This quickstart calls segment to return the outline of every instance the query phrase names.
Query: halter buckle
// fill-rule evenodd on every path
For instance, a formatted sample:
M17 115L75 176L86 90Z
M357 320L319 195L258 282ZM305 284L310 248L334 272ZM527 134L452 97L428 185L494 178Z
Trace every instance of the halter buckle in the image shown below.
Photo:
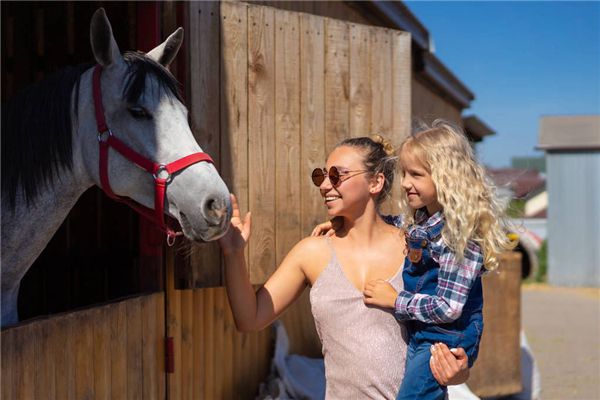
M171 180L172 176L168 170L166 165L161 163L153 174L154 179L157 180L165 180L163 181L168 182Z
M108 129L106 131L97 133L97 138L99 143L106 143L111 135L112 137L113 135L112 130Z

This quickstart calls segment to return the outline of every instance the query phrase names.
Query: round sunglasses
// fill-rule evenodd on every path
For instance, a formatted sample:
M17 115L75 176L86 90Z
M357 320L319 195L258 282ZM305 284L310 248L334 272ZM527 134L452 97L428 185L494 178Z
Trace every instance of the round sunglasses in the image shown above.
M328 171L324 168L317 168L312 171L311 178L315 186L319 187L324 181L326 176L328 177L333 187L337 187L344 181L354 176L364 173L369 172L368 170L352 170L340 172L337 167L333 166Z

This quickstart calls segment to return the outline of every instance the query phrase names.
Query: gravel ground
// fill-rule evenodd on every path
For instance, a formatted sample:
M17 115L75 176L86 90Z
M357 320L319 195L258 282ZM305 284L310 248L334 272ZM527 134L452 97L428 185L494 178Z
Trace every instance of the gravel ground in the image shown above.
M595 400L600 399L600 288L569 288L532 284L522 286L522 324L539 367L542 384L542 400L567 400L576 399Z

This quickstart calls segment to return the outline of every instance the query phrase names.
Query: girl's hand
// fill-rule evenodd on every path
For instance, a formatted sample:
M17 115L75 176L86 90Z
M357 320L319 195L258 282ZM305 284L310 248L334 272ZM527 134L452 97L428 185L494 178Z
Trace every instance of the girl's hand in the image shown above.
M437 343L431 347L430 367L434 377L440 384L445 386L465 383L469 377L468 358L463 348L459 348L450 350L444 343Z
M317 225L313 230L310 236L326 236L330 237L334 235L335 231L341 228L343 223L343 218L339 217L334 217L333 219Z
M381 279L377 279L367 283L363 292L364 298L364 304L373 305L386 308L395 308L395 303L398 293L389 282Z
M236 195L231 194L232 211L232 215L229 228L226 234L218 240L222 250L226 254L238 250L242 250L248 241L251 231L251 213L249 212L246 214L243 221L241 220L240 215L239 205L235 196Z

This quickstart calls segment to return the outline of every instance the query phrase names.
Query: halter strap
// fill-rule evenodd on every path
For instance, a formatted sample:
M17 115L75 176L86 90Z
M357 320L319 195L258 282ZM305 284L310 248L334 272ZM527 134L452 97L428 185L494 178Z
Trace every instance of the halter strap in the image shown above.
M163 164L152 161L137 152L113 135L106 122L103 104L100 79L102 71L102 66L97 64L93 72L93 96L99 144L99 171L101 187L109 197L128 205L141 215L157 223L162 230L167 233L167 243L172 245L176 236L182 235L182 231L175 231L165 223L164 212L164 202L167 186L172 179L172 175L179 171L199 162L207 162L214 163L212 159L207 153L201 152L194 153L167 164ZM152 175L155 183L154 210L146 207L129 198L116 195L112 190L110 186L108 170L109 151L111 147L124 157Z

